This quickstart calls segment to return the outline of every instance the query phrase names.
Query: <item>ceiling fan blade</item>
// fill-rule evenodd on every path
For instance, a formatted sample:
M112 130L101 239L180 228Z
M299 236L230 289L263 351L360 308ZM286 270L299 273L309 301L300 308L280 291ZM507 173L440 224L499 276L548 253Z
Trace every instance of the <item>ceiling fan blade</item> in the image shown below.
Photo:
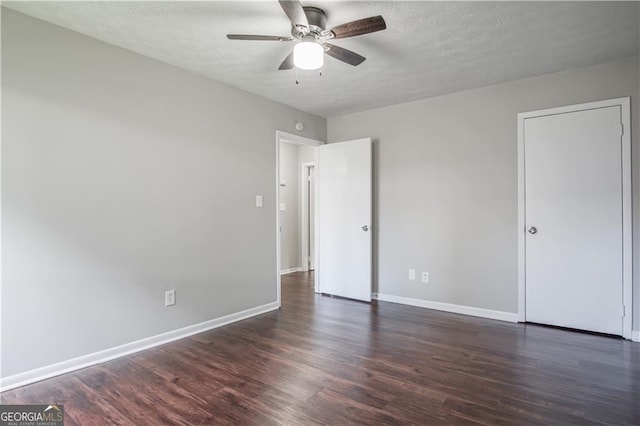
M293 53L292 51L284 60L281 64L279 68L279 70L288 70L294 68Z
M277 36L263 35L241 34L227 34L227 38L231 40L240 40L263 41L279 41L284 42L294 40L290 37Z
M301 27L308 28L309 26L308 20L301 4L298 0L279 0L280 5L290 20L293 27Z
M366 58L350 50L334 45L328 43L324 43L325 51L326 54L351 65L356 66L362 63Z
M335 39L351 37L380 31L386 29L386 24L382 16L375 16L346 23L335 27L330 30L333 34Z

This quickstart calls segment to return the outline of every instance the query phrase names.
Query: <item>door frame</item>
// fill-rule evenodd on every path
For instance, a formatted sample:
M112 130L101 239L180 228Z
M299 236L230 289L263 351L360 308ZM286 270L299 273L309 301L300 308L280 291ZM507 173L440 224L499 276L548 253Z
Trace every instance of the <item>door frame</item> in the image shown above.
M308 188L308 173L309 169L313 168L315 172L315 162L307 162L301 164L300 175L301 194L300 201L300 210L301 214L300 229L300 244L301 249L300 253L302 264L301 268L303 272L307 272L309 269L309 260L310 255L308 247L309 247L309 225L308 221L309 211L309 207L306 201L310 196ZM316 203L314 203L314 219L315 217L315 207ZM315 173L314 174L314 188L315 186Z
M623 258L622 284L624 312L622 336L626 339L631 339L632 333L633 299L632 268L633 251L632 242L632 188L631 165L631 132L630 97L619 98L526 112L517 114L518 150L518 306L518 322L526 322L526 298L525 291L526 253L525 234L526 230L525 215L525 168L524 123L526 119L616 106L620 107L623 133L622 138L622 156L621 160L622 172L622 192Z
M294 134L279 130L276 130L276 154L275 187L275 207L276 225L275 229L276 233L276 288L277 306L281 308L281 257L280 212L279 208L280 204L280 143L288 143L296 145L308 145L317 147L326 143L323 141L314 139ZM316 264L316 270L314 274L314 291L318 292L318 269ZM315 249L317 254L318 234L318 225L316 220L315 225L316 245ZM314 154L314 163L317 163L317 148ZM317 195L317 177L316 175L315 184ZM317 217L317 210L318 204L316 201L315 205Z

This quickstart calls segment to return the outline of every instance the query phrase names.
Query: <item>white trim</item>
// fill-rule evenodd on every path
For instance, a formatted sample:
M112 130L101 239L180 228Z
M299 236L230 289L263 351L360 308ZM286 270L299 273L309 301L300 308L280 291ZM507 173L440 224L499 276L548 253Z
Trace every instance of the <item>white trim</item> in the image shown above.
M2 160L2 139L0 136L0 318L2 318L2 275L3 277L2 270L2 216L2 166L1 168ZM2 327L0 324L0 373L2 370L2 357L1 342L3 341L2 336ZM0 69L0 82L2 81L2 77L1 66ZM2 117L2 113L1 102L0 103L0 117ZM1 13L2 8L0 6L0 20L1 22L2 11ZM1 40L1 34L0 37L0 46L2 45ZM1 52L0 55L1 58Z
M324 144L324 142L319 140L314 139L278 130L276 130L276 133L278 141L279 142L287 143L297 145L303 145L318 146Z
M621 106L621 118L624 131L622 137L622 182L623 236L623 303L626 307L626 314L623 320L623 329L622 336L627 339L632 339L632 316L635 309L633 304L632 263L633 256L632 237L632 207L631 150L630 98L626 97L600 101L521 113L517 114L518 134L518 290L518 320L524 322L526 318L525 285L525 256L526 252L525 241L525 159L524 134L524 120L529 118L616 106Z
M284 269L280 271L280 275L284 275L297 272L301 272L303 268L299 267L293 267L295 268Z
M280 202L280 131L276 130L276 145L275 160L276 164L275 177L275 198L276 220L276 230L275 228L276 244L276 300L279 307L281 304L281 276L280 272L281 268L281 230L279 202Z
M309 169L313 168L315 170L315 162L307 162L305 163L301 163L300 176L300 217L300 252L301 270L305 272L309 270L309 261L308 259L310 255L308 247L309 243L308 220L309 215L308 209L307 198L309 197L307 184L309 175Z
M432 301L421 299L411 298L377 293L373 293L373 299L381 301L402 304L441 311L472 316L515 323L518 322L518 313L513 313L482 308Z
M622 145L622 184L623 198L622 203L623 219L623 303L627 310L623 319L623 331L622 336L627 339L632 339L632 319L634 310L633 293L633 244L632 240L633 228L633 208L632 179L631 154L631 118L630 97L619 99L621 117L623 128L623 133L621 141Z
M314 285L314 293L320 293L319 284L321 271L319 257L319 253L320 229L318 217L319 217L319 199L318 195L319 175L318 171L319 149L314 149L314 193L315 197L314 208L314 236L315 234L314 243Z
M518 113L517 124L517 139L518 144L517 148L518 164L518 217L517 221L518 239L518 322L526 322L525 308L526 310L525 285L526 270L525 265L526 253L525 238L526 236L524 232L526 226L525 221L525 161L524 138L524 118Z
M557 107L520 113L518 113L518 118L524 118L522 119L561 114L572 112L596 109L620 105L629 107L630 97L623 97L618 98L591 102Z
M219 327L278 309L279 305L275 302L267 304L196 324L160 334L82 356L0 379L0 391L5 391L94 365L105 362L164 344Z
M633 330L631 334L631 340L635 342L640 342L640 330Z
M276 269L276 294L278 307L281 307L281 273L280 275L281 261L280 214L279 208L280 202L280 142L298 145L304 144L317 147L325 143L321 141L293 134L276 129L276 159L275 182L275 195L276 225ZM314 275L314 285L317 293L318 268L316 264L316 271ZM315 233L316 237L319 235L317 221ZM317 149L314 157L314 161L317 165ZM317 244L318 238L316 238L316 255L317 253ZM316 189L317 187L317 177L316 179ZM317 202L316 204L316 214L317 212Z

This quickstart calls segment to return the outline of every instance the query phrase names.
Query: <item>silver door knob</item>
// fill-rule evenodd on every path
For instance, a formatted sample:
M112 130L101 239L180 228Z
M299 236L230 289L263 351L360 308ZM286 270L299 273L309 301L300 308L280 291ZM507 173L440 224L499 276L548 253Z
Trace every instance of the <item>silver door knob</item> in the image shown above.
M367 225L363 225L365 226L362 226L362 230L366 232L370 229L369 228Z
M527 231L531 234L536 234L537 232L537 228L533 226L532 226L527 229Z

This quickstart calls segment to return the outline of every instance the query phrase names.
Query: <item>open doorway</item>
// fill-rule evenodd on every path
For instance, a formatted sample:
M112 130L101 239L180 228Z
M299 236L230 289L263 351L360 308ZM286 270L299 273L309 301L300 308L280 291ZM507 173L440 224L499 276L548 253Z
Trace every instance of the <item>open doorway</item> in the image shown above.
M301 164L300 177L300 189L300 240L301 268L302 272L315 271L315 260L315 162L307 162ZM316 148L308 147L312 149Z
M281 289L282 275L299 272L308 272L313 271L313 281L314 291L318 291L318 274L315 256L317 251L316 234L317 227L315 218L317 213L315 168L317 159L317 147L324 142L280 131L276 131L276 166L277 186L276 190L277 270L277 302L281 304Z

